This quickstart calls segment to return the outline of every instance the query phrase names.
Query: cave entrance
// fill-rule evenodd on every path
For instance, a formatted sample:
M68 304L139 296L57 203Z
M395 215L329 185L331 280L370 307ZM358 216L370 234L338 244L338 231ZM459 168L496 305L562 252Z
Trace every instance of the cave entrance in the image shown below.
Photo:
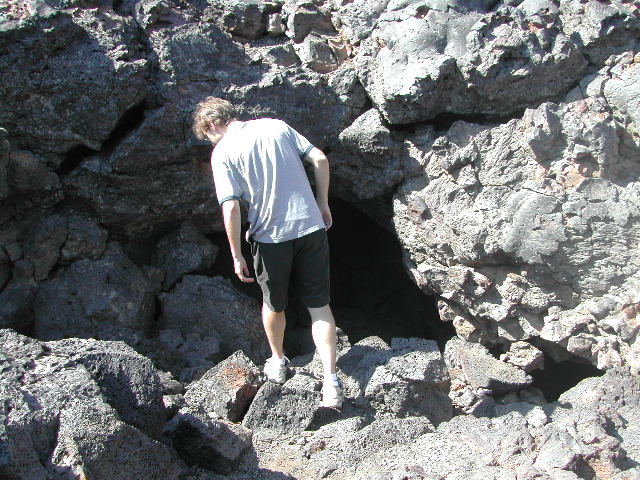
M400 243L394 234L345 201L335 200L331 204L334 225L328 232L331 251L332 306L337 324L347 335L352 344L371 335L378 336L388 342L394 337L419 337L437 340L441 349L455 333L452 325L441 323L434 297L424 294L412 280L404 268Z
M328 234L331 252L331 304L338 327L343 330L352 344L368 336L378 336L388 342L394 337L418 337L436 340L443 351L445 343L455 334L452 324L441 323L434 298L423 293L411 279L403 266L401 245L394 235L355 207L343 200L332 199L330 203L334 223ZM287 312L287 333L285 337L285 348L290 356L294 356L312 352L314 347L311 338L310 319L305 307L295 299L291 299ZM214 269L217 273L229 278L238 289L260 300L261 292L256 283L244 284L235 277L228 247L223 246L226 242L225 234L218 234L214 239L221 247ZM243 241L243 252L247 260L251 258L247 243Z

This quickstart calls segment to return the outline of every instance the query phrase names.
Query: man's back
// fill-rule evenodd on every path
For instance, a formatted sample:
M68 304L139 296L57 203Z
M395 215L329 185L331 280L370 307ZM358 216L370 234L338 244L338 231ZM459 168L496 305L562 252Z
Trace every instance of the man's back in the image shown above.
M277 243L297 238L325 227L323 219L308 181L302 159L313 147L307 140L281 120L265 118L243 122L233 122L224 137L215 148L212 157L212 165L218 198L222 203L226 198L237 198L247 203L250 233L256 241L267 243Z

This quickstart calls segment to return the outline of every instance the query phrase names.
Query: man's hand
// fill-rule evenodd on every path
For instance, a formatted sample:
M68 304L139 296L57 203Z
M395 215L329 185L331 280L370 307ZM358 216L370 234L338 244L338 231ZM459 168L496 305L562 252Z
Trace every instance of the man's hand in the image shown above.
M332 225L332 215L330 209L328 205L319 205L320 211L322 215L323 220L325 224L325 230L328 230Z
M250 277L250 274L247 263L242 255L238 256L239 257L234 257L234 270L239 279L243 282L248 283L254 282L254 279Z

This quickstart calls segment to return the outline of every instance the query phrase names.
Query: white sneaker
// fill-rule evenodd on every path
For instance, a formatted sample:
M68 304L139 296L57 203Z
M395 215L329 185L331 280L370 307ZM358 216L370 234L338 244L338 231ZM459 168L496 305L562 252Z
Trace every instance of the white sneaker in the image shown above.
M338 379L331 381L327 382L323 382L322 393L322 400L319 407L332 408L341 408L344 398L343 385L341 381Z
M281 384L285 383L286 379L287 369L287 364L289 363L289 359L283 356L282 360L275 357L269 358L266 362L264 368L264 373L269 381L276 383Z

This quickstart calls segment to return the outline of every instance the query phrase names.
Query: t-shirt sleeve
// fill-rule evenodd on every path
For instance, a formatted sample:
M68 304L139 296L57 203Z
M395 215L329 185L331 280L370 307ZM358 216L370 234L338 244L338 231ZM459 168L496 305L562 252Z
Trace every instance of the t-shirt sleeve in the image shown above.
M287 135L291 140L299 154L300 158L304 158L314 147L309 141L309 140L294 129L285 123Z
M226 162L224 156L218 155L214 153L211 158L211 163L216 193L219 204L223 204L226 200L240 200L242 192L239 185L238 179L236 178L237 174Z

